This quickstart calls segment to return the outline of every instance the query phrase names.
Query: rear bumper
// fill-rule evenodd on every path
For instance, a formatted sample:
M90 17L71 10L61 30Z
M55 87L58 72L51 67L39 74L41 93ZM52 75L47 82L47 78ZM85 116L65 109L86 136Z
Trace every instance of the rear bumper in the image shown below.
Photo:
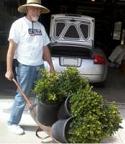
M94 83L104 82L106 80L106 76L107 74L102 75L96 74L98 75L94 74L96 75L91 74L91 75L88 74L86 75L83 74L81 75L89 80L89 82Z

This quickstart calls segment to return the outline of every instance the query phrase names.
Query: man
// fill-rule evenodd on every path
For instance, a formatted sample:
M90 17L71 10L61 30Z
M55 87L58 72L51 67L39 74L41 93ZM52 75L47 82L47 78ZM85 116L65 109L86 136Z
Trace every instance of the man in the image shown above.
M50 67L50 71L54 71L54 68L52 63L51 56L49 50L47 46L50 42L44 27L38 20L41 13L48 13L49 11L47 8L41 5L41 0L27 0L27 3L23 5L19 6L18 11L22 13L26 13L26 16L20 18L13 23L10 29L9 38L8 37L9 42L9 46L7 54L7 70L5 76L8 80L12 80L14 76L13 67L13 59L17 60L16 72L16 76L17 80L25 94L29 95L33 85L38 76L38 73L39 69L44 67L43 64L43 57L48 63ZM18 91L17 91L11 113L10 118L8 122L8 127L11 132L18 134L23 134L24 130L19 126L19 123L21 119L23 111L25 107L25 101Z

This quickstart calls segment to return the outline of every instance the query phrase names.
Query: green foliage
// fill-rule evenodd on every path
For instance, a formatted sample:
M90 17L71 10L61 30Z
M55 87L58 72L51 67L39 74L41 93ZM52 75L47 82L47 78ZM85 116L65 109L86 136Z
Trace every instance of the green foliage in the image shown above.
M64 71L59 73L55 72L51 73L45 70L41 70L41 74L40 78L36 83L33 91L34 91L37 96L38 99L43 102L50 103L54 103L62 101L64 98L70 95L75 92L79 89L83 87L88 83L85 79L80 77L78 70L75 68L67 67Z
M98 143L102 141L104 137L105 138L112 135L113 134L120 128L120 124L122 120L116 104L115 102L110 103L110 104L105 101L101 95L94 91L92 86L90 86L88 82L85 78L81 76L77 69L72 67L67 67L63 72L59 73L53 72L55 73L50 73L45 70L41 72L41 78L37 81L35 85L34 92L36 93L38 100L43 102L50 103L55 103L60 102L68 96L69 96L69 101L70 111L73 118L71 123L70 124L69 129L67 132L67 136L68 142L75 143Z
M95 143L100 142L103 136L102 130L103 131L101 126L102 126L101 122L98 120L98 116L94 114L90 113L92 112L87 112L89 113L84 116L74 118L70 124L69 130L67 136L68 142L75 143Z
M39 80L36 83L33 91L34 91L37 96L38 100L42 102L49 103L53 103L60 102L64 99L64 95L63 91L60 91L61 82L59 78L59 74L55 72L51 72L51 73L46 70L42 70L41 72L41 76Z
M92 85L91 87L88 83L84 88L79 90L75 93L74 92L70 98L70 102L69 102L71 107L70 109L72 116L85 115L89 112L87 111L90 111L95 114L99 114L100 110L99 112L98 110L102 109L103 105L102 102L103 104L103 100L102 96L101 96L94 91L92 89Z
M100 121L103 125L102 124L103 131L107 136L111 136L113 134L120 128L120 124L122 120L120 114L118 110L118 108L115 102L113 102L109 104L107 103L105 103L103 107L103 112L102 112L100 117Z
M76 143L96 143L100 142L105 138L112 135L113 134L120 128L120 124L122 120L116 104L115 102L109 103L111 104L106 103L101 95L94 91L93 91L92 87L88 84L82 89L80 89L75 93L73 93L69 100L70 106L70 110L73 117L74 117L71 124L69 129L67 132L67 138L69 142Z
M81 77L81 76L78 70L74 67L69 67L67 68L63 71L61 72L59 78L61 82L62 86L61 84L61 90L65 92L65 95L70 96L68 95L72 95L72 93L75 93L79 89L83 88L87 85L88 81L85 77Z

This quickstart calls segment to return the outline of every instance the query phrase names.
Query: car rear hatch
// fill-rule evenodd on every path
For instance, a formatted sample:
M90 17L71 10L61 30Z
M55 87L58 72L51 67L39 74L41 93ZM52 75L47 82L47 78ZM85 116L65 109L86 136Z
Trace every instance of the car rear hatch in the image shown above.
M74 44L87 46L87 47L91 48L93 47L94 39L94 26L95 22L94 18L88 16L74 15L56 14L51 16L50 33L51 42L54 43L65 43L74 45Z
M74 15L57 14L51 16L50 32L50 36L51 40L50 48L53 58L56 57L58 57L60 66L74 65L79 67L81 65L82 59L91 59L92 57L92 51L94 40L94 18L88 16Z

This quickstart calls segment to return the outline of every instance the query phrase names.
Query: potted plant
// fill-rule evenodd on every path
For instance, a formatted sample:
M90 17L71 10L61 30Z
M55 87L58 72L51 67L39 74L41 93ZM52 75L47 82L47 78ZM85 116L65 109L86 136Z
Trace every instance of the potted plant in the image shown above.
M69 117L70 117L69 106L69 96L70 98L72 94L77 92L78 90L83 88L89 83L87 79L86 78L81 76L77 68L73 67L69 67L67 68L61 73L60 78L62 82L61 84L62 84L61 88L63 92L64 91L66 96L67 96L65 101L62 104L59 110L58 115L58 119L65 119Z
M73 93L74 93L79 89L83 88L86 84L88 82L87 79L82 79L77 69L73 67L69 67L64 70L64 71L59 73L55 72L51 73L46 70L41 70L41 74L40 78L35 84L34 90L33 90L37 96L38 102L38 120L42 123L46 125L52 125L57 119L57 114L60 107L60 104L69 96ZM48 111L44 111L43 105L47 110ZM49 120L41 120L45 118ZM50 106L53 107L55 108L50 108ZM47 123L43 121L48 121ZM62 114L63 112L59 113ZM51 111L54 110L54 112ZM51 121L50 123L48 122Z
M72 116L76 117L76 121L75 119L70 126L67 136L68 141L72 142L76 142L76 141L80 143L82 142L87 143L95 143L100 142L105 138L110 136L116 132L120 127L121 120L122 120L116 104L117 103L113 102L109 104L103 99L102 95L101 95L93 90L91 85L90 87L89 83L85 88L80 90L70 98L70 109Z
M88 83L84 88L80 89L75 93L72 94L69 99L70 109L71 117L67 119L62 119L53 124L52 129L52 134L54 138L61 142L66 143L96 143L100 142L105 138L110 136L114 134L120 127L121 120L122 120L116 104L113 102L109 104L105 101L101 95L94 91L93 90L92 88ZM59 131L62 130L61 132Z
M38 104L37 111L38 115L37 117L39 122L47 126L51 126L57 119L57 114L60 104L64 99L65 98L65 94L64 91L61 91L61 81L59 77L59 74L55 72L51 72L51 73L44 69L45 70L41 70L41 74L39 80L37 81L36 82L33 90L36 95L36 96L38 100Z

